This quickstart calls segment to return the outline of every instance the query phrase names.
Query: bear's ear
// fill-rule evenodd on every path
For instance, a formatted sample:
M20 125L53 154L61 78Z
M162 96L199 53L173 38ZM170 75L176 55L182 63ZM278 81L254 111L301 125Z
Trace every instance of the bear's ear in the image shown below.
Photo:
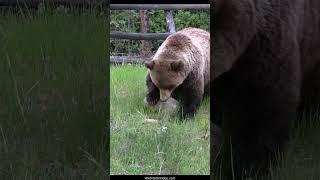
M171 69L172 71L176 71L176 72L181 70L183 67L184 66L182 61L173 61L171 64Z
M147 61L143 64L145 64L145 67L151 70L153 69L155 63L153 62L155 61Z

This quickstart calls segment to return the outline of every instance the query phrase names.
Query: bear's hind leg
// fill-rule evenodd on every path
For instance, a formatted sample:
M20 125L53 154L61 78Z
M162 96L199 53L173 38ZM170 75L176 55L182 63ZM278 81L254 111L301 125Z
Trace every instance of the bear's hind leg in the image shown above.
M203 87L203 83L201 82L194 83L193 81L194 84L185 84L183 87L182 92L181 96L182 94L182 118L187 118L185 117L193 116L196 112L199 107L203 97L203 91L204 93Z

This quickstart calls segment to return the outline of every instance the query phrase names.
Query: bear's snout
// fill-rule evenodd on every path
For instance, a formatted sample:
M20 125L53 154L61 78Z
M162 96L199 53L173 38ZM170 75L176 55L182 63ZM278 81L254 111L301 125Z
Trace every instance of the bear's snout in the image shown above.
M163 102L168 100L171 96L171 92L173 91L170 90L160 90L160 101L164 101Z

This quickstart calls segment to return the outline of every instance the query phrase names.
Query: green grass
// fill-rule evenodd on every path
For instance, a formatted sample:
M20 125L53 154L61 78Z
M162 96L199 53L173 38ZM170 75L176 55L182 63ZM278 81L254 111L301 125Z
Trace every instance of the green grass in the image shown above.
M278 163L276 166L272 167L272 179L277 180L284 180L288 179L293 180L311 180L320 179L320 111L315 111L313 112L305 113L302 118L302 121L297 123L296 127L292 130L292 139L288 145L286 152L284 156Z
M20 15L9 14L0 17L0 85L1 89L0 98L0 179L105 179L107 152L106 143L107 109L105 97L108 82L107 77L106 53L107 31L107 17L97 16L92 13L71 13L67 15L51 12L37 16L28 14Z
M210 132L209 127L209 111L210 107L209 98L205 99L195 118L191 118L185 121L180 121L178 113L170 114L162 112L158 112L144 105L143 100L146 93L145 77L147 72L144 67L136 65L128 65L124 66L111 66L110 91L111 91L110 116L110 174L168 174L178 175L195 174L209 174L210 142L209 138L205 139L201 137ZM143 120L147 118L157 119L159 123L151 124L145 124Z

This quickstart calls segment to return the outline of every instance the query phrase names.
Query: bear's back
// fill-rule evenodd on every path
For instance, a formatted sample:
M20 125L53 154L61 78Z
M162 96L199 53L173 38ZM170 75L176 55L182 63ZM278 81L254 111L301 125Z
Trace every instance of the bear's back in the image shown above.
M203 71L205 84L208 85L210 80L210 33L204 30L196 28L187 28L177 32L189 37L192 41L195 46L201 51L203 60L202 58L201 62L202 61L204 65ZM209 87L205 88L208 89Z
M199 47L198 48L205 50L206 53L210 53L210 33L201 29L195 28L187 28L182 30L178 32L176 32L182 34L190 38L195 45Z

